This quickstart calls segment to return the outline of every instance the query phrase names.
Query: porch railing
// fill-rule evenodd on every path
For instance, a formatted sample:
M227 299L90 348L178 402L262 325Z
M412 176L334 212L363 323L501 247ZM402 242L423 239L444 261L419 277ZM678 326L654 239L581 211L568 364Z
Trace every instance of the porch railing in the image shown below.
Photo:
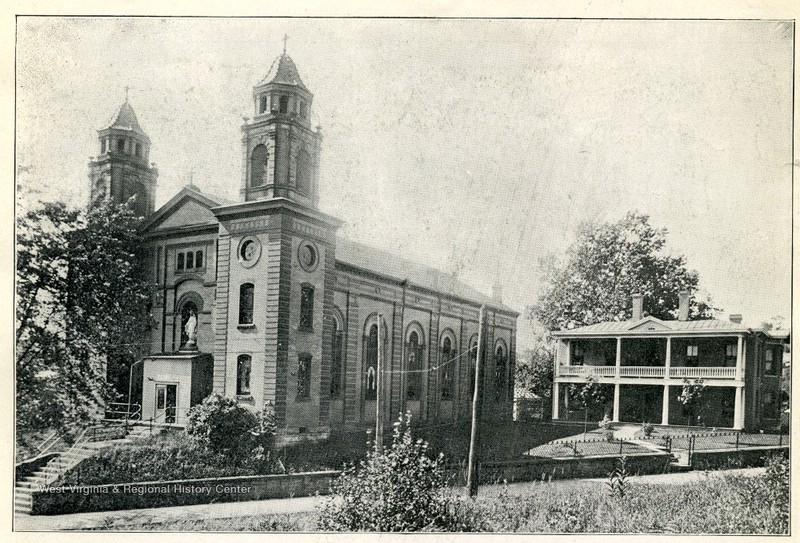
M665 377L665 367L651 366L620 366L620 377L638 377L661 378Z
M736 367L670 367L670 377L675 378L713 378L734 379L736 376Z
M686 378L705 379L736 379L736 368L732 367L670 367L668 377L680 379ZM558 376L571 377L583 377L589 375L594 375L598 377L616 377L616 366L580 366L560 365L558 369ZM620 377L649 378L663 378L667 377L666 367L662 366L620 366Z
M591 374L602 377L614 377L616 373L615 366L560 366L558 374L562 376L583 376Z

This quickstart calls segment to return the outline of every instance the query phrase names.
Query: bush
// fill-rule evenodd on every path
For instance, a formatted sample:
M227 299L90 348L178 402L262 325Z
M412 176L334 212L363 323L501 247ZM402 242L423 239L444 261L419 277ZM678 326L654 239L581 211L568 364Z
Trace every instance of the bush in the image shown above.
M598 427L602 430L606 431L610 430L612 426L612 422L610 418L609 418L606 414L602 420L598 422Z
M240 457L254 448L257 444L253 438L258 434L259 421L255 415L245 408L240 406L235 399L223 396L217 393L213 393L204 399L202 403L191 408L188 413L188 420L186 428L186 433L191 436L200 444L217 453L224 453L230 456Z
M431 530L464 531L468 529L468 515L455 500L445 495L445 478L442 464L443 456L433 459L428 456L428 444L421 439L413 440L411 433L411 416L408 412L405 417L401 415L394 427L392 446L388 447L377 447L356 467L347 468L333 486L333 495L321 513L319 521L321 529L336 531L377 531L386 532Z
M642 424L642 431L645 437L650 437L652 434L654 430L654 426L651 422L647 422Z

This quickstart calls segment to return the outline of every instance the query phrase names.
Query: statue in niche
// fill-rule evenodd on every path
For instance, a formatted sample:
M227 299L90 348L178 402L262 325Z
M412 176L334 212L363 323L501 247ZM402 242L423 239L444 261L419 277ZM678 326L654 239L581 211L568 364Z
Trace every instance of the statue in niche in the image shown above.
M197 351L197 328L198 324L197 319L197 310L194 303L189 302L184 307L182 313L183 319L183 328L181 336L182 341L180 350L191 351Z

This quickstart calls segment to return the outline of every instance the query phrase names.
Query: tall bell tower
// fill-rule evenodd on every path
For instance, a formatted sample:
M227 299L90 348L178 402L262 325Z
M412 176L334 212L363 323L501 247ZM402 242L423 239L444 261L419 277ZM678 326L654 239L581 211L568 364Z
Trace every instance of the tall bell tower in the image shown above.
M158 171L155 166L148 163L150 144L150 139L141 127L126 95L126 99L107 126L98 131L100 154L89 162L90 199L89 208L105 201L124 203L134 196L133 209L137 215L146 216L153 212Z
M310 118L313 95L304 84L293 61L286 53L284 43L284 51L273 63L266 77L253 88L254 117L243 125L243 177L240 194L243 201L277 198L286 198L307 207L318 208L318 179L321 136L319 130L312 127Z

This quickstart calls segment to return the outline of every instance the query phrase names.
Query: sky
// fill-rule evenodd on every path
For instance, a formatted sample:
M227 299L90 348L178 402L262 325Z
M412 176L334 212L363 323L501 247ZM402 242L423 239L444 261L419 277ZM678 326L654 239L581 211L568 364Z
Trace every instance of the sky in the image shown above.
M699 274L701 291L726 313L740 313L754 326L778 314L790 318L792 162L792 23L776 21L410 19L47 18L18 18L16 61L16 160L23 207L34 200L63 200L76 208L88 202L88 160L100 152L96 130L105 127L129 90L129 100L151 141L150 160L158 165L157 207L167 201L191 180L206 193L237 199L242 177L241 124L253 114L252 89L264 76L289 35L287 49L314 98L311 117L323 132L320 180L320 209L345 221L342 235L444 270L489 294L495 281L503 286L503 302L522 312L541 293L540 260L548 254L564 255L581 220L616 221L631 209L650 215L652 225L668 229L668 251L684 257ZM530 340L527 320L519 318L520 349Z

